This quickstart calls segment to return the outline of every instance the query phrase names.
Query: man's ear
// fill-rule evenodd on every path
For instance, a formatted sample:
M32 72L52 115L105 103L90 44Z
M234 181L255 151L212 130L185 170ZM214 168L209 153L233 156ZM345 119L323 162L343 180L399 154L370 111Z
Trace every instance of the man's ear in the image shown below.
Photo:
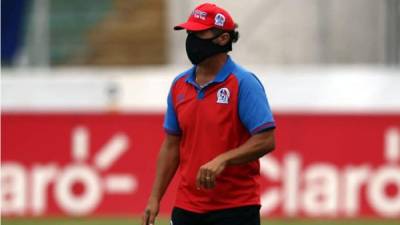
M225 44L229 43L231 37L230 36L228 33L224 33L220 35L217 39L217 43L222 46L227 45Z

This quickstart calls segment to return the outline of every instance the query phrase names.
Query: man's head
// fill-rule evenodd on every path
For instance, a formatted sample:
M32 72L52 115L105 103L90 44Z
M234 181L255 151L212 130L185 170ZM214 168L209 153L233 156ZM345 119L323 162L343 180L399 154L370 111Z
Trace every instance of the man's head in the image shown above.
M207 3L199 5L192 13L187 21L174 27L175 30L179 30L186 29L188 36L186 40L186 50L190 61L194 64L198 64L205 59L216 54L225 52L226 53L232 50L232 44L238 40L239 35L236 30L237 26L228 12L214 4Z

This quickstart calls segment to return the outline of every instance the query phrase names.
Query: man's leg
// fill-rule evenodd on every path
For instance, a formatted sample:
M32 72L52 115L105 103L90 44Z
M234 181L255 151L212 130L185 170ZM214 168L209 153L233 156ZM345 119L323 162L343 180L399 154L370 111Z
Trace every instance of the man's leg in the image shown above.
M171 220L170 224L173 225L203 225L201 221L202 219L202 214L196 213L179 208L175 207L172 212Z
M210 212L205 215L205 223L203 224L210 225L260 225L260 206L255 205L253 206L247 206L227 209L214 211Z

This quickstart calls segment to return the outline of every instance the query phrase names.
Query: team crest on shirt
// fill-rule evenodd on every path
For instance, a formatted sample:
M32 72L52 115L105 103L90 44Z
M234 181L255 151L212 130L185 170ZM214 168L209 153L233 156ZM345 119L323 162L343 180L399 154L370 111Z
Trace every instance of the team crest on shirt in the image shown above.
M228 88L220 88L217 92L217 103L224 104L228 104L229 102L230 92Z
M216 26L220 26L223 27L225 22L225 16L222 14L218 13L218 15L217 13L214 19L215 20L215 24Z

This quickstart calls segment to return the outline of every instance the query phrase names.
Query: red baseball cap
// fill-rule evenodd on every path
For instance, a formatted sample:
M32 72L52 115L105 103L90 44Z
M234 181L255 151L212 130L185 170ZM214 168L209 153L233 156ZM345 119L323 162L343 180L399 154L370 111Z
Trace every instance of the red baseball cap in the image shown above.
M186 22L180 24L174 27L174 30L178 30L185 29L191 31L199 31L206 30L212 28L218 28L224 30L234 30L235 24L232 18L228 12L214 4L209 3L205 3L196 7Z

